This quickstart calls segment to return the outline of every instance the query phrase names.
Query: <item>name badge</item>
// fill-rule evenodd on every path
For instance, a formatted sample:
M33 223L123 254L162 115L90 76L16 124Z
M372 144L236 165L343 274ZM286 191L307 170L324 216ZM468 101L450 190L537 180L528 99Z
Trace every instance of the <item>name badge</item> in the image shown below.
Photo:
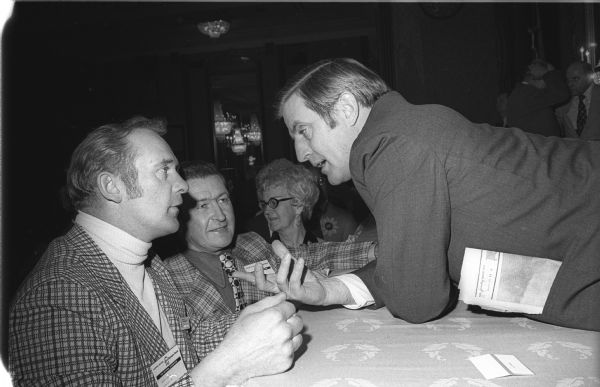
M184 317L180 317L181 328L184 330L189 330L191 329L190 318L186 316Z
M251 273L254 272L255 268L255 264L258 263L262 264L264 272L262 273L267 274L273 274L275 273L269 262L266 259L261 261L254 263L246 265L244 267L245 272Z
M178 346L176 345L151 366L152 372L159 387L169 387L176 383L181 377L187 373L187 370L184 363Z

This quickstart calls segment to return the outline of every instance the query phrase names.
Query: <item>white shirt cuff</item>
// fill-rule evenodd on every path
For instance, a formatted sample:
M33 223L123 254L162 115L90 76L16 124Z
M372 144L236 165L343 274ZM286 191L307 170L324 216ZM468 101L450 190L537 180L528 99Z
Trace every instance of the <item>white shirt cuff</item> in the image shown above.
M354 274L344 274L334 277L339 279L349 290L355 302L354 304L346 305L342 305L349 309L357 309L371 305L375 302L373 297L364 283L359 277Z

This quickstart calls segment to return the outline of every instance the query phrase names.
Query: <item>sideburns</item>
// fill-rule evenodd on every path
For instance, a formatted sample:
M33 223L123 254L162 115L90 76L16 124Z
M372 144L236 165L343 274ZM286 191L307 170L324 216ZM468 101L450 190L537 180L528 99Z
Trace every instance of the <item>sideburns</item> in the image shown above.
M138 180L137 171L128 168L128 170L122 175L122 179L125 186L127 195L131 199L139 198L143 195L143 191L139 184Z

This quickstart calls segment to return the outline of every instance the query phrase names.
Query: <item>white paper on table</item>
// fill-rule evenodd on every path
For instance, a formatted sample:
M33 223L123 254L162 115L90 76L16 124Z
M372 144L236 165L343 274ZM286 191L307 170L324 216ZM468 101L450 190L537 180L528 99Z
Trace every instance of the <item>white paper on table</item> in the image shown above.
M467 304L477 305L483 308L504 312L515 312L533 314L541 314L556 275L562 262L544 258L535 257L471 248L466 248L463 260L459 285L460 293L458 298Z
M513 355L487 354L479 356L471 357L469 359L487 380L500 377L513 376L529 376L535 374L530 370Z

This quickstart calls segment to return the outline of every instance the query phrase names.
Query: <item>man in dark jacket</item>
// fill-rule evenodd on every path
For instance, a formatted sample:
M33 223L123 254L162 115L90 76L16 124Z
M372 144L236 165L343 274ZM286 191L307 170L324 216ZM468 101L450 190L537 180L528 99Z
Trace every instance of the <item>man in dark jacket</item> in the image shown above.
M275 287L292 297L311 304L343 304L355 307L370 305L385 306L396 316L410 322L420 323L436 318L448 311L456 299L455 285L459 282L466 247L540 258L561 267L553 275L541 313L529 316L552 324L585 329L600 330L600 172L600 143L532 135L515 128L502 128L472 123L455 111L439 105L413 105L388 87L381 78L361 64L351 59L335 59L318 62L304 69L287 83L280 95L279 111L294 141L298 160L318 166L332 184L338 184L351 179L375 218L379 243L377 260L351 274L320 280L308 274L302 283L299 259L288 282L287 273L290 256L281 245L275 246L282 260ZM273 283L257 276L254 280L273 290Z
M527 132L549 136L560 136L560 127L555 112L555 108L566 101L569 97L569 91L563 75L550 64L537 58L528 67L528 71L522 82L518 83L509 95L507 105L507 126L519 128Z

